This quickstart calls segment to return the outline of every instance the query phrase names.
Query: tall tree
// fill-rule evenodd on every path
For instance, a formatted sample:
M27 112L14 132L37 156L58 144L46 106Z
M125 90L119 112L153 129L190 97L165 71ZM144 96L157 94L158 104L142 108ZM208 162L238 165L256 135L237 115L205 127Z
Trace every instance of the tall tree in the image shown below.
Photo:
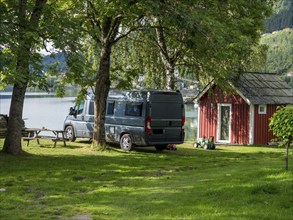
M37 63L41 60L37 53L35 53L40 40L38 33L40 27L40 23L45 5L47 4L47 0L39 0L31 1L27 0L11 1L1 1L1 14L4 15L1 20L1 26L5 28L3 34L5 37L1 39L0 45L2 46L1 57L9 62L1 69L1 78L4 83L14 83L9 116L8 129L6 138L4 144L3 151L14 154L20 154L22 151L21 139L22 121L22 115L24 100L26 89L29 83L34 82L34 78L39 70ZM31 74L33 72L36 74Z
M154 30L150 37L150 43L156 45L159 50L160 56L165 69L166 89L175 89L175 72L183 72L179 70L188 68L192 71L196 71L201 78L207 78L211 77L224 81L228 73L234 71L240 71L246 68L250 57L257 46L260 37L261 31L264 27L264 19L271 13L272 5L272 1L269 0L265 1L179 1L169 1L169 5L161 2L161 14L152 14L153 19L150 19L150 25Z
M110 87L111 82L110 79L111 55L114 45L134 31L140 28L141 22L140 22L143 17L143 10L150 1L129 1L125 0L121 1L88 0L86 2L82 1L78 1L79 5L77 8L78 9L78 13L81 19L81 25L84 32L88 34L98 49L93 57L97 57L98 61L95 77L94 89L95 97L94 103L95 107L93 146L101 146L105 144L105 137L104 124L105 118L106 100Z
M58 33L63 31L62 27L65 22L69 22L67 13L61 11L66 8L64 2L56 0L19 0L15 1L5 0L0 0L0 25L1 29L0 36L0 77L1 85L13 85L13 89L9 115L7 135L3 147L3 151L14 154L22 154L21 134L23 125L22 116L24 103L25 93L28 86L37 86L44 90L48 89L46 77L43 71L41 50L46 49L46 44L53 39L58 37Z

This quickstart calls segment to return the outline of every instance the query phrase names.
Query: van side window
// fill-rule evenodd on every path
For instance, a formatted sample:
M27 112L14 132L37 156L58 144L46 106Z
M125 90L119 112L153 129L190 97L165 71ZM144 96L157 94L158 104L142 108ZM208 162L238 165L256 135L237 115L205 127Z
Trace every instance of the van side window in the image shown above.
M89 115L94 115L94 103L92 100L89 105Z
M83 112L84 106L84 101L83 101L76 107L77 111L77 114L81 114Z
M142 114L141 115L142 111L142 103L126 103L125 114L125 115L130 116L141 116Z
M114 114L114 110L115 102L109 102L107 108L107 115L113 115Z

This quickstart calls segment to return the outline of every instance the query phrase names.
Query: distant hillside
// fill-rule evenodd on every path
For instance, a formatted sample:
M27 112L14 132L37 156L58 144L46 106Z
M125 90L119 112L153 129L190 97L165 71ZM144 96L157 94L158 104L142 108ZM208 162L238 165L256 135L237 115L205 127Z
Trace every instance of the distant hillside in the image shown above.
M266 20L266 28L265 32L268 33L272 33L272 32L281 30L287 28L293 28L293 0L278 0L274 7L274 14L270 18Z
M264 70L268 72L287 73L291 71L293 71L293 29L288 28L281 31L275 32L271 34L266 34L262 36L261 41L262 42L259 43L268 45L268 49L267 60Z
M67 70L67 66L65 57L64 53L61 52L54 55L45 55L43 58L44 71L46 72L48 67L52 66L53 65L57 62L58 63L57 68L57 69L61 71L65 71Z

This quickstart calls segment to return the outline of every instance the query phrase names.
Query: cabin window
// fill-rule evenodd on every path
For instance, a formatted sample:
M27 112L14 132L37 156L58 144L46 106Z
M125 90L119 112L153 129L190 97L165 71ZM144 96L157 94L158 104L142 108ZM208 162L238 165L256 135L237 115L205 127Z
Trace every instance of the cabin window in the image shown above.
M258 113L261 114L266 114L266 105L259 105L258 108Z
M113 115L114 114L114 110L115 102L109 102L107 108L107 115Z
M125 115L130 116L141 116L142 114L141 115L142 111L142 103L127 103L126 106L125 111Z

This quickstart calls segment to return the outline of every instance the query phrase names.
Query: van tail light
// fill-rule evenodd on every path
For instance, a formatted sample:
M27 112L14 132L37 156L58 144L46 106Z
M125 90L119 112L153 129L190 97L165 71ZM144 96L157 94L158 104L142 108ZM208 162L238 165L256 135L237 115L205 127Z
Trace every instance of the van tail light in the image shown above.
M182 131L184 134L184 128L185 120L185 116L182 116Z
M149 115L146 119L146 126L145 131L148 133L150 133L151 129L151 118Z

